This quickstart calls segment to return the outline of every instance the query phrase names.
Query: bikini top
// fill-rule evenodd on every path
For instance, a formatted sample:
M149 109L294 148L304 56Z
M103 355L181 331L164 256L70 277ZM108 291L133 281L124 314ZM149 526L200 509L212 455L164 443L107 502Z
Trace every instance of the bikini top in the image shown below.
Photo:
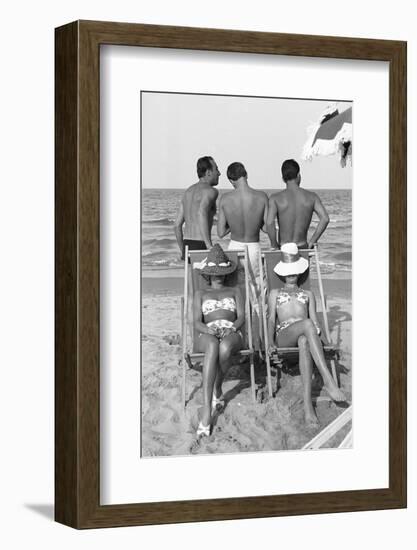
M236 303L234 297L226 297L220 300L212 299L206 299L202 304L202 313L205 315L214 312L218 310L228 310L234 312L236 311Z
M290 293L285 290L281 289L277 294L276 305L277 308L289 302L293 296L296 300L305 305L308 303L309 299L308 294L304 290L300 289L294 293Z

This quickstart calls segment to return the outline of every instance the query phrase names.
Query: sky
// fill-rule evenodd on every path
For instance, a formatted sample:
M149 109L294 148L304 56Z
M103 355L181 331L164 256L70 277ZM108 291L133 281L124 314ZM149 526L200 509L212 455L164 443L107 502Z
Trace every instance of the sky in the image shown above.
M186 188L197 181L196 164L198 158L207 155L215 159L221 173L218 188L232 189L226 175L228 165L236 161L242 162L247 170L249 186L259 189L274 189L286 187L281 178L281 166L284 159L293 158L300 164L302 180L301 185L308 189L331 189L352 188L352 167L341 168L337 155L326 157L314 157L312 161L301 161L302 148L308 137L308 127L318 121L323 111L333 101L327 100L315 100L180 94L153 92L142 92L141 126L142 136L142 188ZM336 102L340 111L344 111L351 102Z

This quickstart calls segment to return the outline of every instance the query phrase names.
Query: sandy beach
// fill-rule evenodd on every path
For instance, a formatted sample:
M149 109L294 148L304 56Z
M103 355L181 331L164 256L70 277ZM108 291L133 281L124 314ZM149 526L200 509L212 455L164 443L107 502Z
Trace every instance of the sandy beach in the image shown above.
M202 379L201 370L187 368L186 375L187 406L184 414L182 406L181 319L181 301L183 282L181 274L149 273L142 274L142 363L141 367L142 385L142 418L141 451L143 457L219 453L291 450L299 449L343 411L343 407L326 399L327 393L322 388L321 379L316 370L313 381L313 401L320 424L319 428L307 429L304 422L301 379L297 364L287 369L273 369L273 386L276 387L279 376L279 388L274 398L268 399L263 389L265 384L265 366L261 363L256 366L256 380L260 388L257 404L252 402L250 391L249 365L245 363L231 366L223 385L225 407L214 418L212 435L197 440L195 432L198 421L198 409L202 404ZM351 403L351 279L328 279L323 281L329 310L329 323L332 341L340 347L341 352L337 367L341 387ZM349 424L327 443L327 447L337 447L350 427ZM313 279L312 288L318 298L318 289ZM317 299L320 318L320 305Z

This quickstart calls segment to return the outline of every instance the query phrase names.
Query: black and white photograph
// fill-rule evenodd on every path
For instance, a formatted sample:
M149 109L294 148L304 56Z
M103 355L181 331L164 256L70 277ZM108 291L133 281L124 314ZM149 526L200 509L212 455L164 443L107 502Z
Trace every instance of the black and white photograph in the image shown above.
M216 544L249 550L275 542L288 547L351 550L369 540L381 550L414 548L417 495L413 465L417 456L417 352L413 333L417 326L417 171L415 126L407 123L417 112L417 40L411 3L336 5L328 3L224 2L99 2L95 0L51 3L46 11L25 0L3 5L4 73L2 127L4 138L3 263L3 457L1 549L24 549L41 540L43 549L129 548L210 549Z
M142 400L141 457L352 447L353 442L352 419L351 273L352 268L352 102L346 100L232 96L141 91L141 105L141 384Z

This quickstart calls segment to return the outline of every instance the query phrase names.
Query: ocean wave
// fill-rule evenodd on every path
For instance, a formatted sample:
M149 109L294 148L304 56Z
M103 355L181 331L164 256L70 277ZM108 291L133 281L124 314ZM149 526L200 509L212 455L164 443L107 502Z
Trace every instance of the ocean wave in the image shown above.
M161 257L167 257L167 254L160 251L150 251L146 252L142 250L142 259L150 259L154 258L157 259L161 259Z
M343 260L351 262L352 260L352 252L350 251L345 251L347 252L342 252L334 254L334 258L337 260Z
M319 262L320 266L320 270L322 274L330 274L335 272L336 270L336 263L332 262L325 262L321 261ZM317 271L317 267L315 263L313 263L311 267L311 268L312 273Z
M337 253L344 252L349 248L349 243L345 241L345 242L341 241L337 242L338 241L327 242L323 240L324 241L320 241L319 245L319 249L320 253L324 253L325 254L329 252L330 251Z
M352 270L352 269L351 265L341 264L336 264L336 271L343 272L351 272Z
M334 224L328 228L328 232L331 233L333 232L338 233L343 232L341 231L348 233L350 236L351 232L352 225L350 221L346 221L342 222L339 222L335 224Z
M164 218L152 219L152 218L148 220L142 220L142 223L146 225L146 224L153 225L173 225L176 219L172 218Z
M178 260L171 258L159 259L155 259L143 258L142 261L142 265L148 267L183 267L184 264L182 260L178 259Z
M154 238L152 239L142 239L142 245L144 246L155 245L153 246L163 247L176 244L177 242L175 238L163 238L157 239L159 238Z
M351 212L346 212L345 214L341 215L334 215L330 214L330 220L329 224L342 223L347 223L351 218Z

